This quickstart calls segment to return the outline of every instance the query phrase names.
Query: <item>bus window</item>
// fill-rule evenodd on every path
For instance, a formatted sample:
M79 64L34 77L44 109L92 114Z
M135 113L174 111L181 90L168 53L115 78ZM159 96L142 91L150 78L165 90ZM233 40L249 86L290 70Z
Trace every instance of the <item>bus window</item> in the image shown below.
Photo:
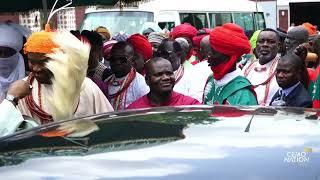
M244 30L249 31L254 31L255 29L254 24L253 13L233 13L235 23L241 26Z
M171 31L171 28L172 30L175 26L175 22L159 22L158 24L161 29L166 29L170 31Z
M87 13L85 16L83 20L82 25L80 30L92 30L100 26L104 26L108 28L109 31L113 34L120 32L124 32L128 34L131 34L136 33L140 31L140 29L145 22L153 22L154 20L154 15L152 12L138 11L101 11L103 12L99 12Z
M207 28L208 28L207 18L206 13L180 13L180 18L181 24L186 23L188 23L192 25L198 29Z
M265 21L264 17L263 12L257 12L259 13L254 13L255 17L255 22L256 22L255 24L256 30L261 30L265 29L266 25L265 27Z
M210 28L214 28L214 27L223 25L223 24L232 22L232 20L231 13L209 13L210 24Z

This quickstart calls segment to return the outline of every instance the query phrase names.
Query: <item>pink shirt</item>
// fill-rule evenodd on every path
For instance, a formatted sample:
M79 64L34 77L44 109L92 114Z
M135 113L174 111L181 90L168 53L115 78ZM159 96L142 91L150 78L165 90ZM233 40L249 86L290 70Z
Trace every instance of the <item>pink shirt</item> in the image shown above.
M200 105L201 103L197 100L193 98L173 91L168 101L160 105L161 106L175 106L192 105ZM143 108L158 107L151 104L146 94L144 96L138 99L128 106L127 109L134 109Z

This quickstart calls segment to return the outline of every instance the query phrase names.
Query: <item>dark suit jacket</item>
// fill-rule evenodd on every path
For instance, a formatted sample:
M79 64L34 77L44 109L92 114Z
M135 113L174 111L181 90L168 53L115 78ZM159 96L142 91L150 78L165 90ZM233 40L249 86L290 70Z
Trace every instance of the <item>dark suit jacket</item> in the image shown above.
M300 84L292 90L289 95L287 95L284 99L285 103L286 101L286 106L291 107L300 107L311 108L312 106L312 100L308 92L303 86L304 85ZM270 103L270 106L274 100L278 97L280 96L279 91L273 96L273 97Z

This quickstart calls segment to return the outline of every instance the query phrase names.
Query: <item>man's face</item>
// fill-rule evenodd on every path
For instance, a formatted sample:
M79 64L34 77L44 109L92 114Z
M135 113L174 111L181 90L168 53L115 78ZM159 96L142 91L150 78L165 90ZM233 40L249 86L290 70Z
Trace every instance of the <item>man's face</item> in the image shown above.
M284 89L288 88L292 86L297 83L298 83L299 79L299 77L300 71L293 67L295 66L291 64L290 61L286 60L280 60L278 63L276 70L276 79L278 83L279 86Z
M179 68L181 64L181 60L180 58L181 52L175 52L174 49L173 45L174 41L168 41L164 44L163 48L160 49L159 48L157 54L158 52L159 56L170 61L173 69L173 71L175 71Z
M209 41L209 36L207 36L203 38L200 43L200 51L201 57L204 57L202 58L207 59L209 54L211 50L210 44Z
M291 34L288 33L287 37L285 39L285 48L287 52L291 52L292 51L298 46L301 44L299 40L297 39L296 38L296 37Z
M260 64L265 64L269 62L275 58L278 52L279 48L279 41L275 32L269 31L262 31L259 35L257 40L256 49L257 54L259 59Z
M210 52L208 52L208 56L207 54L209 66L214 67L215 67L221 64L222 63L227 62L225 61L229 60L229 56L223 54L218 52L211 48L210 47Z
M142 73L142 72L144 68L145 63L144 58L141 54L135 53L133 57L133 61L132 64L135 69L140 73Z
M123 77L129 73L131 69L132 65L133 55L134 54L129 52L132 51L131 47L127 46L123 49L119 49L111 52L110 59L109 57L110 62L110 66L116 77Z
M38 82L42 84L51 84L51 78L53 77L53 73L47 68L45 67L45 63L51 60L42 53L28 53L28 63L31 71Z
M146 76L146 81L150 88L150 91L156 92L160 94L164 93L168 93L172 91L174 86L175 80L173 71L172 66L169 61L165 60L161 61L158 61L151 64L149 71Z
M2 77L7 78L12 72L15 68L18 62L18 58L16 59L10 59L10 57L14 55L17 52L14 49L7 47L0 46L0 64L1 62L0 71L0 77Z
M303 43L307 42L307 33L305 29L297 27L291 30L287 33L287 36L285 40L285 47L287 52L291 52L298 46Z
M158 49L160 45L160 43L155 42L151 42L153 53L154 54L156 54Z

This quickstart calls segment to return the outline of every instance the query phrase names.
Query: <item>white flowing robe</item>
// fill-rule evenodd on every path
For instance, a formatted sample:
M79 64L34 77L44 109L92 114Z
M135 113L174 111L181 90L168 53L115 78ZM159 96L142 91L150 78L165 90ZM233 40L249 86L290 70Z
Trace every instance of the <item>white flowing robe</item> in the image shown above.
M212 72L206 60L195 65L190 69L185 69L183 76L177 84L175 84L173 91L174 89L174 91L193 98L198 100L201 104L202 103L203 93L204 93L204 89L207 79Z
M132 103L136 100L145 95L149 92L149 86L146 84L145 79L141 74L137 73L136 74L136 75L132 82L130 84L126 92L125 98L121 99L120 109L117 110L123 110L125 109ZM120 88L120 84L119 86L108 85L108 94L114 94L118 92ZM121 77L123 78L117 78L114 80L118 81L121 81L125 79L125 77ZM110 99L110 101L113 105L114 104L115 98Z
M79 104L74 114L74 117L81 117L96 114L113 111L113 108L105 96L95 83L86 77L81 88L83 88L80 94L80 99ZM52 94L52 85L41 84L41 95L42 109L49 114L52 114L48 103L45 98L48 97ZM29 116L40 122L38 117L33 117L26 103L26 98L24 98L19 101L18 108L21 112L21 114ZM32 91L33 98L36 104L39 105L38 88L38 83L36 79L32 83L33 88Z
M273 62L273 61L277 61L277 58L273 60L264 65L260 65L259 61L254 62L253 67L249 73L246 77L251 83L253 85L261 84L262 83L266 81L275 70L277 64L275 64L275 67L274 67L272 72L270 72L271 70L271 66ZM257 87L254 89L256 93L258 102L259 105L268 106L269 106L271 100L274 95L279 89L279 88L275 75L271 80L271 84L270 84L268 96L265 104L263 103L265 95L265 90L266 92L267 85L261 85ZM265 67L266 69L266 71L259 72L253 69L256 68L254 67L259 68ZM246 66L242 69L244 73L251 63L250 64Z

